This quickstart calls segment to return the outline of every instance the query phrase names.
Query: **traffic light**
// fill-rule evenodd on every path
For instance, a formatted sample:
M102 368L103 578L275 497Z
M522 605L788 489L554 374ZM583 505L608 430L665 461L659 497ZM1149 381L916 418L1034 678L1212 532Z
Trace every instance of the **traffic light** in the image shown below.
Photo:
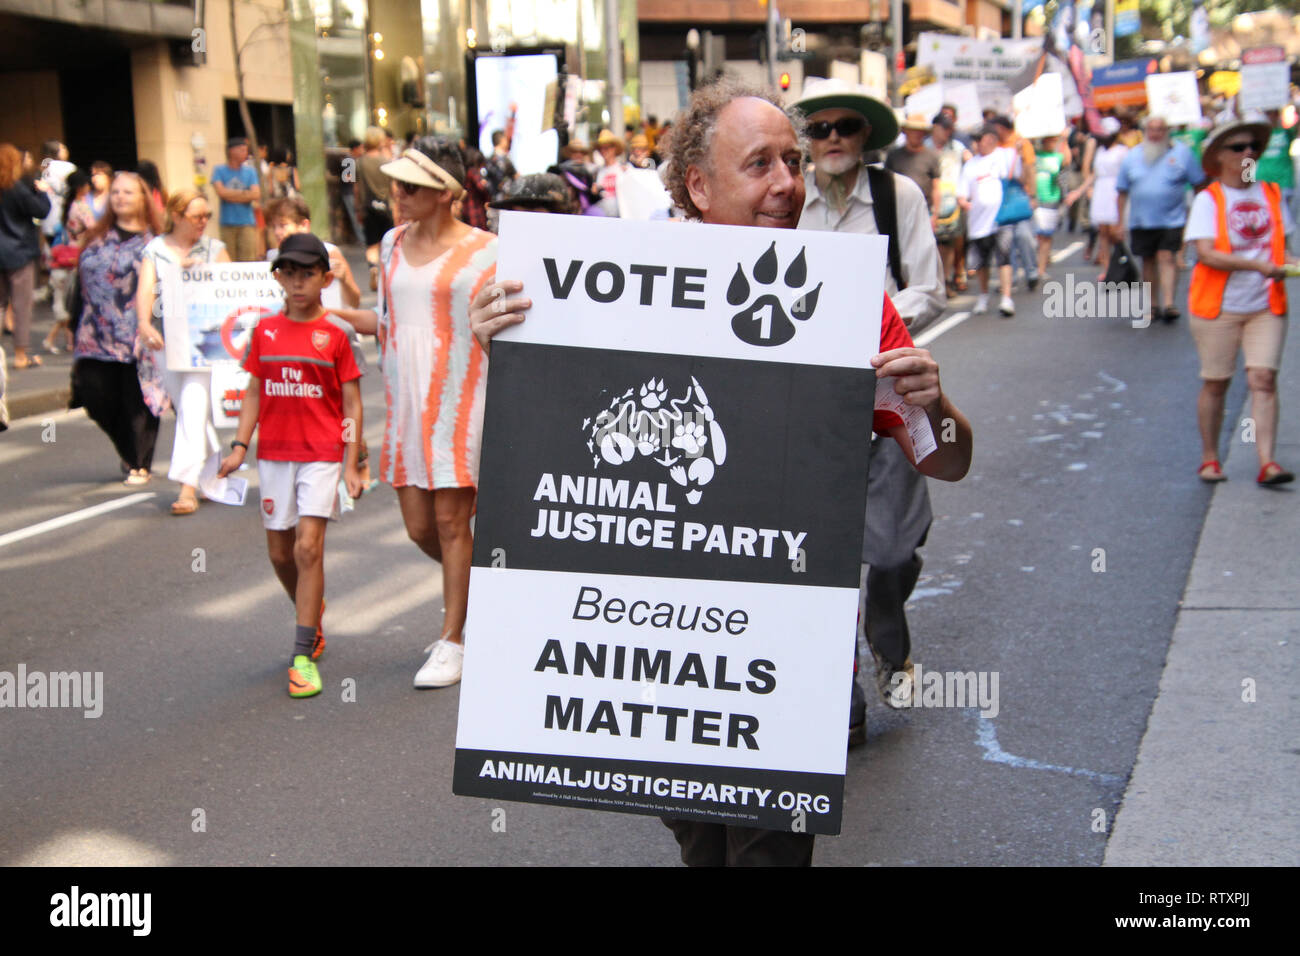
M791 82L791 77L788 72L784 72L780 75L779 82L780 89L784 92L789 90Z

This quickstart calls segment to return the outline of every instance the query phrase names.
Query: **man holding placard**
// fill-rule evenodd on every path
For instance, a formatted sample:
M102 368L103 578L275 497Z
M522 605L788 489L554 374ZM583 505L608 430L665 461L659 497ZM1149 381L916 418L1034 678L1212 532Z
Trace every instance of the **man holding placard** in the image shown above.
M599 412L583 426L593 424L593 466L632 462L636 455L662 454L666 468L671 460L691 460L679 475L670 468L671 482L662 484L657 495L647 483L642 497L642 510L658 512L637 556L608 551L612 562L626 562L630 569L639 563L665 568L664 556L653 549L675 547L673 515L704 514L704 509L687 511L682 501L697 505L703 499L710 507L744 507L750 499L772 494L773 488L784 486L793 476L768 471L746 473L746 458L752 468L766 467L782 456L762 458L760 446L778 441L802 441L800 430L834 429L836 422L825 417L839 407L896 440L921 473L946 480L959 480L967 472L973 447L969 423L941 391L937 364L926 350L914 348L901 319L886 297L880 321L879 346L887 350L869 360L879 378L893 378L894 386L886 402L897 411L875 411L873 422L870 394L829 393L809 406L820 380L837 377L839 382L862 381L848 363L861 361L850 356L839 367L813 368L826 362L780 366L780 360L746 361L739 366L725 355L754 355L726 337L726 323L717 332L718 338L701 338L698 356L655 356L653 361L694 370L687 377L691 405L699 415L689 423L684 421L666 433L672 436L671 448L655 447L656 435L651 431L630 433L608 427L613 416L609 410ZM691 218L722 225L792 229L798 224L804 201L801 141L792 120L770 93L726 82L697 91L686 113L674 124L673 151L666 180L676 202ZM690 762L644 763L624 760L637 771L610 774L611 761L533 754L512 755L521 759L471 762L484 752L474 746L496 733L513 732L522 739L523 729L487 727L509 698L486 697L469 708L465 702L475 693L477 681L495 677L484 670L481 678L473 672L480 658L484 667L514 668L521 680L531 680L531 671L560 673L573 687L584 672L599 670L621 678L624 665L617 646L607 660L600 647L583 643L574 646L571 669L565 660L561 641L549 641L535 667L530 660L524 668L512 663L512 654L500 650L492 657L489 649L481 656L473 638L467 647L466 680L462 690L461 725L458 733L457 793L517 793L516 799L540 799L582 805L568 794L593 782L596 791L581 802L637 813L667 813L671 817L685 816L682 795L714 790L713 780L671 779L657 775L664 767L686 776L692 768ZM712 689L726 688L734 693L735 706L764 707L764 697L784 682L804 688L799 699L788 699L788 706L770 721L770 729L760 732L746 714L730 713L724 727L717 728L721 715L682 721L681 729L674 714L680 708L668 707L669 694L678 695L682 683L700 684L701 674L684 677L686 665L672 688L647 679L642 704L623 703L625 729L616 737L609 732L615 714L610 710L607 719L598 705L587 733L565 739L565 746L578 749L594 729L615 738L624 747L629 735L640 736L643 733L661 742L666 734L670 745L680 735L682 742L674 745L684 752L684 744L711 744L718 758L708 762L722 764L724 759L755 748L759 741L787 752L813 749L828 753L837 748L842 769L843 737L818 740L790 737L789 726L798 725L804 711L820 710L827 718L820 724L829 733L832 717L845 714L837 667L847 665L847 643L840 648L837 634L822 632L804 616L803 625L790 624L779 645L767 644L767 651L781 658L781 664L755 658L749 662L748 696L741 689L739 680L726 681L725 658L718 657L709 675ZM797 803L792 793L793 824L789 806L774 800L785 819L766 806L761 782L757 794L751 785L722 784L718 799L729 807L742 804L750 810L692 811L690 820L667 820L681 844L683 860L691 865L787 864L811 863L813 837L801 827L804 792ZM674 315L674 309L705 309L707 290L705 269L692 276L688 267L659 271L647 253L634 283L591 278L579 284L577 270L570 269L569 290L581 286L598 301L618 287L655 301L655 278L673 292L671 303L653 313L652 322L624 323L618 329L601 320L599 309L583 315L576 301L571 310L552 310L550 322L563 335L568 327L580 325L585 336L605 342L622 342L601 354L610 366L644 360L632 346L651 342L659 335L671 343L673 332L702 327L714 316L707 312ZM818 313L818 297L812 289L798 294L797 290L810 284L809 265L800 257L770 263L766 251L750 270L740 269L727 288L726 302L736 307L753 296L746 270L760 287L749 310L736 313L730 331L753 346L784 346L796 334L797 348L820 348L819 356L827 356L834 347L830 339L819 339L818 327L809 321ZM709 608L727 636L719 634L718 643L734 656L758 650L760 645L746 631L758 631L766 623L759 616L775 619L784 606L810 599L802 584L775 587L787 582L787 565L780 562L766 566L759 578L701 581L698 576L679 573L661 587L676 586L680 594L708 585L711 595L748 595L755 615ZM607 577L586 576L578 593L572 619L581 622L568 627L576 633L607 634L608 628L594 626L596 614L614 626L626 618L639 632L634 638L641 643L652 640L651 628L690 629L690 607L673 608L663 624L656 624L641 599L628 603L610 591L633 580L647 588L659 578L614 578L620 567L603 568ZM488 284L474 298L469 319L479 341L486 350L492 336L523 321L532 301L522 297L508 298L522 291L524 284L514 278ZM845 456L812 456L803 462L794 498L784 499L783 508L802 508L836 496L816 489L832 472L847 476ZM516 611L474 604L474 587L494 585L494 569L524 581L519 558L503 554L500 562L482 567L476 555L474 576L471 578L471 616L523 623ZM627 406L685 413L662 380L651 379L638 393L634 386L621 396L615 391L608 408L621 414ZM841 585L857 577L852 533L840 541L836 566L821 569L841 586L824 590L839 610L851 615L854 590ZM531 497L552 513L543 516L539 535L555 537L555 502L585 494L572 476L560 476L559 490L547 483L545 474ZM875 263L862 273L861 282L881 283L884 259L882 243L869 243L866 237L822 237L814 233L801 242L806 249L825 251L828 242L875 249ZM628 225L579 219L548 223L556 231L578 229L591 236L592 251L613 259L600 237L615 237ZM772 550L743 533L753 529L733 528L732 547L720 537L716 546L733 561L751 560ZM517 349L493 356L494 374L522 378L538 367L535 361L523 362ZM697 375L704 374L713 382L727 379L726 367L741 374L750 391L741 399L734 382L731 391L706 393ZM653 243L663 250L667 230L682 244L690 241L690 227L646 224L647 248ZM703 775L751 781L759 779L734 760L728 767L704 766L701 760L694 769ZM492 514L486 503L480 509L478 538L486 544L493 533L487 525L508 525L517 515ZM834 276L824 278L823 308L853 309L855 304L837 294L834 285L849 288ZM548 284L553 298L567 279L561 261L547 266L548 278L540 275L541 286L535 294L545 296ZM491 430L493 415L531 419L529 407L494 406L490 389L486 429ZM630 538L635 520L623 521L623 515L602 520L600 532L621 535L625 526ZM790 541L803 541L803 536L792 532L781 546L781 560L793 555L795 567L806 554ZM787 285L796 298L790 308L799 326L792 325L779 301L767 301ZM580 698L570 698L566 708L548 711L547 725L569 720ZM942 431L946 423L952 441L941 442L926 456L922 436ZM621 788L630 782L659 803L628 801ZM569 388L564 375L551 374L542 381L549 393ZM588 275L614 275L615 263L597 262ZM851 454L852 443L839 446L850 457L857 455L855 468L866 467L862 448ZM503 780L525 781L514 788L500 786L490 791L482 781L486 776L499 786ZM807 830L815 829L813 814L820 812L815 797L810 807ZM857 306L867 323L874 311L868 303ZM601 484L599 495L619 494L617 486ZM829 770L803 775L825 781L834 775ZM836 531L830 528L818 528L815 533L824 541ZM534 592L539 605L551 600L545 589ZM851 322L839 326L843 335L857 335ZM775 420L768 424L754 413L758 407ZM533 446L539 456L552 454L546 445ZM569 770L581 775L586 767L587 778L570 781ZM839 498L853 498L849 488L839 488ZM585 374L580 363L569 366L573 374ZM636 668L636 647L625 666ZM805 658L810 669L801 674L798 661ZM523 428L515 432L521 441L529 440ZM546 358L540 347L534 347L533 357ZM757 827L730 822L753 819ZM564 540L550 546L559 555ZM520 539L516 552L528 545L527 538ZM557 763L565 763L562 785ZM728 486L736 493L730 501L725 497ZM823 648L839 647L829 658ZM506 262L507 242L503 241L502 261ZM698 822L724 818L730 823ZM683 497L673 485L688 488ZM485 493L489 467L484 463ZM570 526L576 534L578 514ZM664 727L664 718L670 718L671 730ZM694 555L674 559L696 561ZM729 258L730 250L714 258ZM485 441L485 458L492 445ZM761 579L773 582L754 587ZM533 405L544 400L539 392ZM825 555L821 550L814 552L817 559ZM767 248L765 235L758 244Z

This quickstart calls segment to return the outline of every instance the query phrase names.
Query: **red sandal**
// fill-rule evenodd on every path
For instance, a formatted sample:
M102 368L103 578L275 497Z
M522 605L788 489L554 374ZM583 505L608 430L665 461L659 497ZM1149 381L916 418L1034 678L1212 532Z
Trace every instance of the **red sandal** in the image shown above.
M1257 478L1257 483L1261 485L1279 485L1295 481L1295 475L1280 466L1276 461L1271 461L1262 467Z
M1227 476L1223 472L1220 464L1218 460L1211 460L1202 463L1197 473L1199 478L1204 482L1211 483L1221 482L1227 480Z

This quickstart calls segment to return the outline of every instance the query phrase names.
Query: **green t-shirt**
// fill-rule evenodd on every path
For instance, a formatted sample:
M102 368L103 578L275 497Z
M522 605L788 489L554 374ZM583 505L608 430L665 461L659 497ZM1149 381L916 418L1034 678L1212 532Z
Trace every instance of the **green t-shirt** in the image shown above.
M1296 137L1296 126L1289 129L1275 128L1272 132L1265 150L1258 160L1256 175L1256 180L1275 183L1286 190L1294 187L1294 167L1290 152L1291 141Z
M1063 166L1063 155L1055 152L1038 152L1036 159L1036 187L1038 203L1056 205L1060 203L1062 198L1059 176Z
M1202 144L1207 135L1207 131L1199 126L1184 129L1171 131L1169 135L1171 140L1182 143L1188 146L1199 164L1202 156Z

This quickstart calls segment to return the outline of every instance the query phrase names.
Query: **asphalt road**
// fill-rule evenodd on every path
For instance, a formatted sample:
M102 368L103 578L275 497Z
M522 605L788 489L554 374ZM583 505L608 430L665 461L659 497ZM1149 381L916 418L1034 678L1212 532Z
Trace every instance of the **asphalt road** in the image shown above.
M4 592L0 669L104 671L104 714L95 720L70 710L0 710L0 863L671 865L679 860L670 833L654 818L453 797L450 784L459 689L416 692L410 682L442 618L438 569L405 538L392 489L380 486L328 532L325 693L310 702L291 701L284 688L291 607L272 576L256 509L205 504L193 518L166 514L175 489L157 476L145 500L0 548ZM871 690L868 743L848 753L844 834L817 841L821 864L1098 864L1145 727L1209 495L1194 478L1196 359L1185 323L1136 330L1122 319L1046 318L1041 294L1017 293L1017 317L972 316L933 341L945 388L972 421L977 441L973 469L960 485L931 482L935 518L911 615L915 659L925 670L998 672L998 714L982 719L973 707L888 711ZM76 413L20 422L0 440L0 535L133 493L121 485L111 445L92 423ZM377 375L365 385L367 437L376 449L384 405ZM155 471L164 472L172 441L170 420L164 427ZM1094 274L1075 254L1052 271ZM355 702L341 699L345 678L355 680ZM1239 382L1230 395L1230 412L1241 405Z

